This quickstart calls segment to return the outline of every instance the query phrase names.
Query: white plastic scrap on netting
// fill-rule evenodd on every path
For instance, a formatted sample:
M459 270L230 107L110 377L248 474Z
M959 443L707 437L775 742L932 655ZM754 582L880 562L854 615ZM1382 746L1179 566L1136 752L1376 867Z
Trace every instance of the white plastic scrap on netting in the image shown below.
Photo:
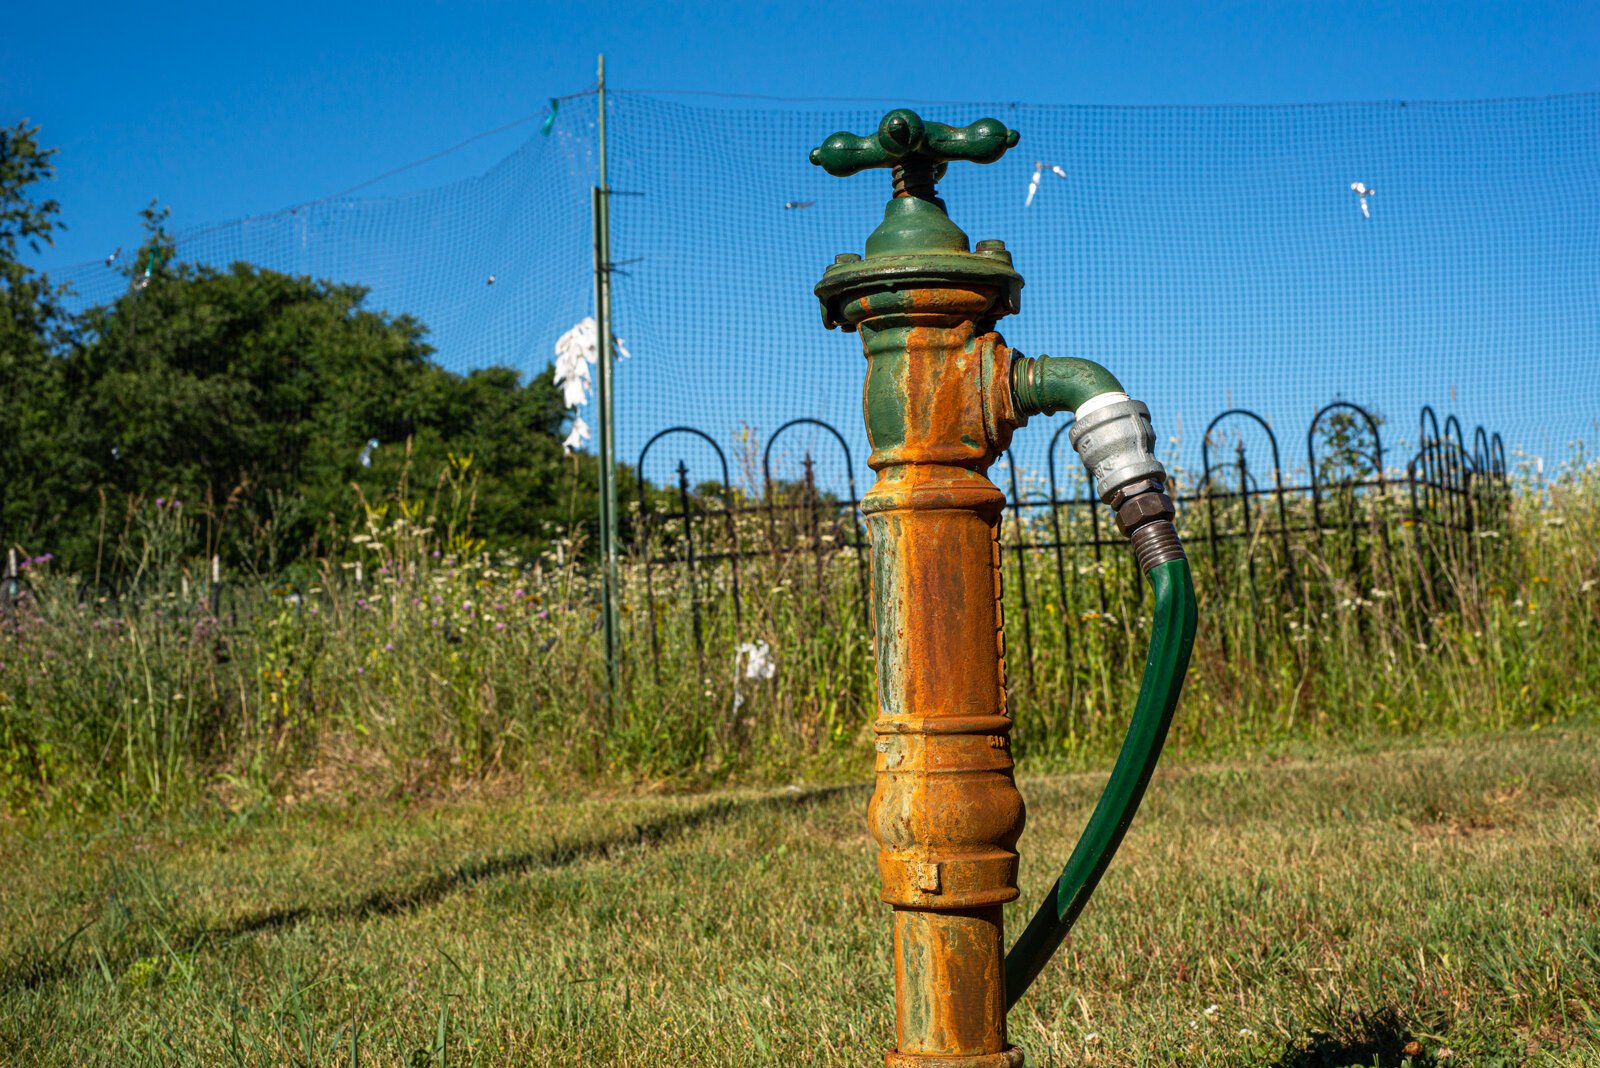
M585 317L558 338L555 344L554 384L562 390L564 405L574 412L571 430L562 445L568 454L581 448L591 437L590 427L577 411L588 403L593 385L590 366L598 363L598 332L594 317ZM613 336L612 342L618 357L625 358L631 356L622 340Z

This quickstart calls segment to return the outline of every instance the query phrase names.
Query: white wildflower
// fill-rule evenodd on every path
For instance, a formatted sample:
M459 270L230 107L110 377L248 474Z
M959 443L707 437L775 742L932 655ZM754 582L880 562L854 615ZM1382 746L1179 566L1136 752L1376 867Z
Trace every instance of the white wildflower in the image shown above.
M1220 1011L1220 1005L1216 1003L1212 1003L1203 1010L1203 1015L1208 1018L1215 1017Z
M741 656L744 661L744 677L750 679L770 679L775 676L776 666L769 644L762 639L756 642L741 644L736 651L736 664Z

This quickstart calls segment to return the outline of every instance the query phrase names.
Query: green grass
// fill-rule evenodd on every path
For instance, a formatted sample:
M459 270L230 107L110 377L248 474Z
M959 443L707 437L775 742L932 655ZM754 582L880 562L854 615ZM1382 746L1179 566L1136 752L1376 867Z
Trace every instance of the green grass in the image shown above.
M573 798L484 789L422 803L264 805L229 815L211 806L180 815L18 822L0 832L0 1063L95 1065L875 1064L892 1038L888 911L877 902L873 847L864 830L865 785L672 797ZM1011 1017L1013 1036L1035 1065L1402 1065L1408 1042L1421 1045L1413 1064L1475 1065L1600 1065L1600 730L1573 728L1484 736L1447 744L1325 745L1252 761L1165 766L1123 850L1069 943ZM1024 899L1007 916L1013 931L1050 882L1099 787L1096 775L1024 779L1030 826L1022 841Z

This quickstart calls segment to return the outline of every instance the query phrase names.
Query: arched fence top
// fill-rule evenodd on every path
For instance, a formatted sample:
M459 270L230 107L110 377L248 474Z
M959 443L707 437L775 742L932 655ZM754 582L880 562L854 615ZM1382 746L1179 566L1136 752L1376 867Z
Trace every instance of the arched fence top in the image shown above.
M1201 439L1202 461L1202 487L1210 486L1213 469L1210 454L1213 433L1222 422L1231 418L1247 419L1258 425L1265 434L1271 450L1273 477L1275 482L1282 478L1281 456L1276 436L1269 423L1255 411L1244 408L1230 408L1217 416L1207 425Z
M773 482L770 467L770 460L773 447L784 434L795 427L805 425L817 427L827 432L838 444L843 454L850 498L854 501L857 496L853 455L844 436L832 425L822 420L809 417L800 417L788 421L778 428L768 439L762 455L762 470L765 490L769 495Z
M1364 423L1372 443L1370 452L1358 453L1371 461L1379 486L1384 482L1383 449L1381 436L1375 417L1362 406L1346 401L1335 401L1324 406L1315 413L1308 428L1306 440L1309 475L1314 492L1319 486L1320 474L1317 462L1316 436L1324 418L1333 412L1342 411L1353 412Z
M721 470L724 491L730 505L732 492L730 470L725 452L710 435L696 428L684 426L673 426L658 432L650 438L640 452L637 467L640 499L642 504L645 498L647 481L645 477L645 462L652 448L661 440L673 434L686 434L698 438L708 444L716 454ZM680 458L680 466L684 463Z
M1492 461L1489 440L1487 433L1482 425L1478 424L1475 428L1472 454L1473 460L1474 473L1478 475L1492 474Z
M1421 408L1419 415L1419 446L1433 440L1437 440L1441 437L1440 426L1435 410L1428 404L1424 404Z
M1445 471L1447 485L1458 488L1464 485L1471 473L1470 463L1466 449L1465 436L1460 421L1453 413L1445 418L1442 441L1446 463Z
M1441 438L1440 424L1436 413L1431 405L1424 404L1420 410L1418 424L1418 453L1423 459L1423 480L1433 484L1439 481L1441 476L1438 466L1439 457L1435 451L1430 450L1430 443L1438 442Z
M1508 475L1503 440L1498 431L1490 432L1481 424L1475 425L1469 451L1463 424L1455 414L1447 415L1442 425L1434 408L1425 404L1420 409L1418 425L1419 437L1417 452L1407 467L1408 476L1430 490L1464 490L1473 479L1488 479L1504 484Z

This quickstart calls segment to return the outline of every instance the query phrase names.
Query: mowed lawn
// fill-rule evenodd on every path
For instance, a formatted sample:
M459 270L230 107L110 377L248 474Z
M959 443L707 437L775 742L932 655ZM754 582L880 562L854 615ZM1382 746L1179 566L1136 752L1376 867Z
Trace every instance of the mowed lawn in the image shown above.
M864 785L685 797L580 799L482 795L409 805L299 806L280 811L0 833L0 1063L80 1065L878 1064L892 1037L888 912L878 901ZM1600 1065L1600 731L1583 728L1162 770L1130 835L1068 946L1012 1015L1012 1032L1033 1065ZM1061 864L1103 780L1089 775L1022 781L1030 812L1022 843L1024 898L1007 917L1017 930Z

